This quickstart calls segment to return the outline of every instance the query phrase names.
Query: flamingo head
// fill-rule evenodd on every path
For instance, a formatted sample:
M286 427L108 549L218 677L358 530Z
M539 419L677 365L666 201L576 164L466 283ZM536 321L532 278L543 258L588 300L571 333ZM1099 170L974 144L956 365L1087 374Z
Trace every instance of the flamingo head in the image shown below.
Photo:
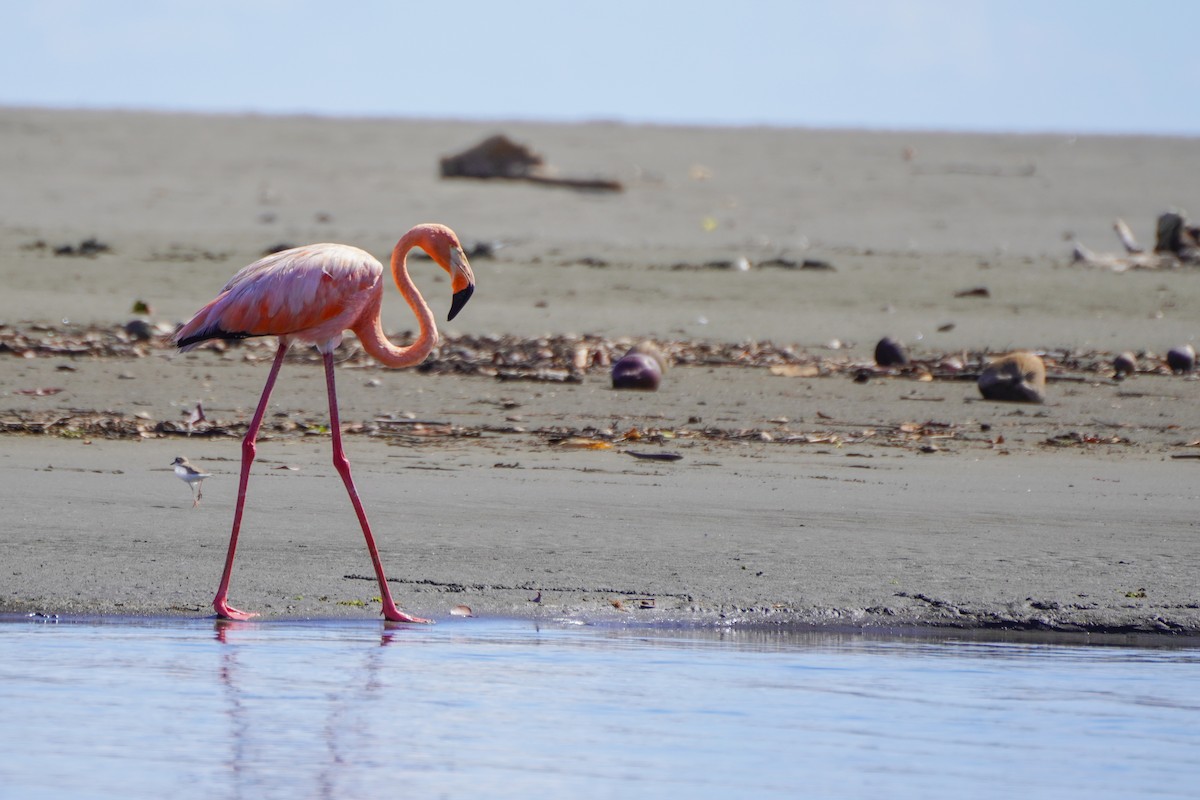
M447 320L452 320L466 304L473 294L475 283L473 272L462 246L456 234L448 227L436 223L421 226L424 235L419 239L419 245L432 257L435 262L451 275L452 301Z

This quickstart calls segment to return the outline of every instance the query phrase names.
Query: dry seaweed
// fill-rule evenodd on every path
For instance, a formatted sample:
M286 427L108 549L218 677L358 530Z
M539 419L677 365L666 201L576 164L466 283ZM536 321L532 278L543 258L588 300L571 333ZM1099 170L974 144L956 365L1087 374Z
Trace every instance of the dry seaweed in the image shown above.
M505 335L446 335L416 372L424 374L458 374L492 376L500 380L530 380L556 383L577 382L586 374L606 374L613 363L639 342L640 338L568 334L536 337ZM709 366L766 368L783 377L854 376L865 370L870 377L894 377L921 380L976 380L983 367L998 354L984 351L961 351L913 356L907 365L880 368L872 359L858 359L844 350L811 352L803 348L766 341L716 342L701 340L663 340L653 342L674 367ZM0 325L0 357L91 359L135 359L174 349L169 340L170 326L152 326L157 335L147 338L142 327L116 325L102 327L31 325L26 326ZM1113 352L1052 349L1037 351L1046 364L1047 381L1107 381L1112 374ZM233 341L210 341L198 347L253 362L271 360L277 344L273 336ZM340 365L372 369L377 365L349 335L336 354ZM1143 352L1137 354L1141 373L1171 374L1165 355ZM289 363L320 363L316 349L295 347L287 354ZM399 341L414 336L410 330L394 335Z
M686 422L618 431L590 426L557 425L538 427L484 421L465 425L450 421L380 418L344 424L344 434L376 437L396 444L441 442L484 437L520 437L549 446L605 451L620 443L672 444L675 451L694 444L721 443L773 446L811 446L855 456L848 448L863 445L904 448L923 453L947 452L947 447L973 446L994 449L1005 447L1004 435L973 423L932 420L887 424L840 419L817 408L811 424L794 426L782 417L758 427L719 427L692 416ZM975 380L994 354L979 352L925 354L899 366L879 367L871 358L857 359L846 350L810 352L802 348L765 341L719 342L696 340L667 340L654 343L674 368L713 367L768 370L782 380L867 378L925 383ZM504 381L516 380L567 383L606 379L610 365L640 339L584 335L528 337L494 336L447 336L416 373L482 376ZM16 387L11 393L28 392L30 406L0 413L0 433L89 438L243 437L247 421L216 418L211 410L189 408L175 419L154 419L145 411L131 416L112 410L45 408L38 404L55 402L47 387ZM175 354L163 325L155 327L160 335L144 340L119 325L99 327L37 325L0 326L0 358L63 359L66 367L80 360L124 360ZM1049 381L1111 385L1113 356L1107 352L1041 351ZM288 414L269 418L263 425L263 436L326 436L327 420L316 411L312 418ZM270 361L276 348L274 338L205 344L223 360ZM1053 447L1132 444L1120 436L1045 432L1040 442ZM380 369L350 337L336 353L341 369ZM1171 375L1164 357L1144 352L1137 355L1138 374ZM313 349L295 348L287 356L293 362L318 364L321 356ZM182 357L201 360L215 356L201 352Z

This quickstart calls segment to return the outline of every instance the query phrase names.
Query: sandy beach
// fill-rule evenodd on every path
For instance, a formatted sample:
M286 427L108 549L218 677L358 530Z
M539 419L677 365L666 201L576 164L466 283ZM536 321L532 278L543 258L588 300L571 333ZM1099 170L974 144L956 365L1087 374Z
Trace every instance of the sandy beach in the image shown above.
M466 604L477 614L591 621L1001 629L1108 634L1200 635L1200 562L1195 515L1200 450L1198 381L1162 366L1167 348L1195 342L1200 269L1113 271L1071 262L1073 241L1105 253L1121 249L1111 225L1120 217L1151 247L1158 214L1195 205L1196 142L1172 138L968 135L925 133L190 115L0 109L0 359L1 613L208 615L228 542L243 433L268 371L270 340L179 354L161 336L209 300L235 271L277 246L333 241L361 246L382 259L410 225L431 220L451 225L473 251L477 291L424 369L389 371L371 363L349 336L337 358L345 442L399 604L435 620ZM360 532L330 459L324 384L316 354L295 349L280 376L253 477L230 601L269 618L374 616L378 594ZM531 147L562 175L616 179L623 192L584 192L525 183L439 178L438 161L498 132ZM1041 352L1049 372L1044 405L985 402L972 379L985 359L1017 349ZM657 392L613 391L607 364L641 339L655 340L674 360ZM450 305L449 282L426 262L412 262L413 275L440 320ZM916 364L905 370L876 370L871 353L883 335L905 343ZM412 337L413 315L392 288L385 289L384 326L398 342ZM199 509L169 466L180 454L210 473ZM1110 359L1121 350L1139 354L1139 373L1113 381ZM146 322L156 336L140 341L130 321ZM207 418L185 430L197 402Z

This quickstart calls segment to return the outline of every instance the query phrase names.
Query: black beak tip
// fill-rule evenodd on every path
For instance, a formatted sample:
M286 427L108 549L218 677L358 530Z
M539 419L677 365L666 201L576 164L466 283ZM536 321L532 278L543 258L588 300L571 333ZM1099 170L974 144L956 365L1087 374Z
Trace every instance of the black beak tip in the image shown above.
M465 288L453 294L451 307L447 319L448 321L453 320L470 299L474 290L474 284L470 284Z

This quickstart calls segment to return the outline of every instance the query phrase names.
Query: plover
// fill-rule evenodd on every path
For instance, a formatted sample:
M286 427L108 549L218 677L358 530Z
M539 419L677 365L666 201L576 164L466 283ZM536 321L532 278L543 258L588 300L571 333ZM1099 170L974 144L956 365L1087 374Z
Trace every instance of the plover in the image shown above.
M202 483L205 478L212 476L208 473L203 473L198 470L184 457L177 457L172 463L176 476L188 484L193 492L194 499L193 508L198 506L202 497Z

